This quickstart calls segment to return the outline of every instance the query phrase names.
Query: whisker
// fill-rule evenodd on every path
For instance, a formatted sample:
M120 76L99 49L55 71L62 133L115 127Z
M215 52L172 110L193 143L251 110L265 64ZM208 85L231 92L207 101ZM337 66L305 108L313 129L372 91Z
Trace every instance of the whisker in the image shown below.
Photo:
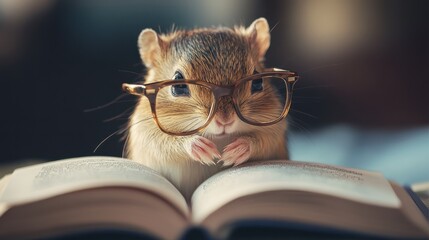
M296 112L301 114L304 115L305 115L314 119L319 119L319 118L315 116L301 111L297 110L291 108L290 111Z
M293 127L297 128L298 130L306 132L306 133L311 134L311 131L305 127L302 123L306 123L302 121L301 121L298 119L292 118L288 118L288 123Z
M115 103L123 103L136 102L136 99L132 99L134 100L126 100L118 101Z
M123 129L120 129L116 131L111 134L101 141L96 147L93 151L94 154L102 144L110 138L116 134L121 133L119 132L123 131Z
M135 63L131 65L134 67L143 66L143 63L141 62L135 62Z
M201 125L201 121L198 119L194 119L194 121L189 124L188 127L192 128L190 129L194 129L198 128L199 125Z
M142 122L147 120L152 119L152 117L148 117L148 118L143 119L129 126L124 129L119 129L111 134L109 135L100 142L93 151L93 153L95 153L101 145L109 139L116 134L121 133L121 134L125 132L131 128L132 127Z
M119 72L129 73L134 75L141 76L141 73L139 73L127 70L118 69Z
M124 93L117 97L113 100L103 105L88 109L84 110L85 113L94 111L102 109L111 105L115 103L119 100L125 97L126 96L128 96L128 94Z
M193 113L188 111L182 112L184 111L179 112L179 111L177 112L171 112L163 114L161 114L157 113L157 118L159 119L167 117L170 117L181 116L183 119L184 115L185 114L193 114Z
M134 105L133 107L131 107L127 109L123 112L118 115L115 116L104 120L102 121L106 123L107 122L108 122L119 119L121 117L125 115L129 114L130 111L134 109Z

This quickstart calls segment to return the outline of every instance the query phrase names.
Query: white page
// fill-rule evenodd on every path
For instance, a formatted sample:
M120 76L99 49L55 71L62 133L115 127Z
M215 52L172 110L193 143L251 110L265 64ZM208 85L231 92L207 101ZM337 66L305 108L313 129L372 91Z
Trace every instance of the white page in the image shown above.
M124 186L135 187L149 190L155 192L169 200L179 207L182 212L187 215L189 214L189 209L184 198L174 186L157 172L141 164L126 159L111 157L82 157L29 166L15 170L11 176L9 182L1 194L0 199L0 204L8 206L38 200L76 190L106 186Z
M201 184L194 193L192 198L193 216L194 221L198 223L223 205L234 199L247 195L266 191L279 190L301 190L331 195L364 203L394 208L400 207L400 201L394 192L388 181L379 173L343 168L320 164L290 161L279 161L268 161L261 163L250 163L241 167L228 169L213 176Z

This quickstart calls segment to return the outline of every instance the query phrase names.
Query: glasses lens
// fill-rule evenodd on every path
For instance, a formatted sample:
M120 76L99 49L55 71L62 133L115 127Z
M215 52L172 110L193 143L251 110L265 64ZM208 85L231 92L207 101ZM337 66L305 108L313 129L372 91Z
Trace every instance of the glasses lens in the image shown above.
M156 98L155 110L159 125L164 130L171 133L182 134L196 130L204 126L212 109L214 101L214 96L211 90L207 87L195 84L185 84L175 84L163 87L159 91Z
M286 109L288 98L288 87L285 79L274 76L266 76L259 79L255 79L244 82L238 86L235 92L235 97L237 101L238 108L242 116L248 121L252 123L271 123L281 118Z

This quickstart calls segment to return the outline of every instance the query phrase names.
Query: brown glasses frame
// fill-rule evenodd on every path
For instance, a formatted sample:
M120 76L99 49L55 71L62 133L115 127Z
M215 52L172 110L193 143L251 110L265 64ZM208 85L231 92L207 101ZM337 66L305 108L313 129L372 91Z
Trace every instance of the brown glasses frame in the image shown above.
M218 105L219 100L223 97L229 96L232 98L235 111L237 115L243 122L257 126L266 126L274 124L284 119L289 111L291 104L291 100L293 87L299 77L296 73L286 70L275 68L267 69L263 72L254 74L241 79L231 86L221 86L200 80L167 80L145 84L134 84L122 83L122 89L129 94L140 96L146 96L148 99L150 104L152 115L159 129L165 133L177 136L184 136L196 133L207 127L215 115ZM200 127L194 130L180 133L171 132L164 129L159 123L156 113L156 99L159 89L172 85L183 84L187 84L185 83L198 85L209 88L212 92L215 98L214 103L213 101L209 115L205 123ZM264 77L269 77L267 76L278 77L284 80L287 88L286 97L286 105L282 113L279 118L273 121L261 123L257 122L253 122L243 117L239 109L238 102L235 97L235 93L238 88L236 87L242 83L242 82L255 80Z

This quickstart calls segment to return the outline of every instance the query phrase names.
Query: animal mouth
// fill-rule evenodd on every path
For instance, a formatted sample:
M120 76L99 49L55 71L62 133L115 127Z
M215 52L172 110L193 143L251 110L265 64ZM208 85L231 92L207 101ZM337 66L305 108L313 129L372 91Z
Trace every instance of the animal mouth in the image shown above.
M219 137L226 136L227 135L225 131L223 131L223 132L218 134L214 134L214 136Z
M228 135L225 131L221 131L223 132L217 134L213 134L213 138L219 138L226 137Z

